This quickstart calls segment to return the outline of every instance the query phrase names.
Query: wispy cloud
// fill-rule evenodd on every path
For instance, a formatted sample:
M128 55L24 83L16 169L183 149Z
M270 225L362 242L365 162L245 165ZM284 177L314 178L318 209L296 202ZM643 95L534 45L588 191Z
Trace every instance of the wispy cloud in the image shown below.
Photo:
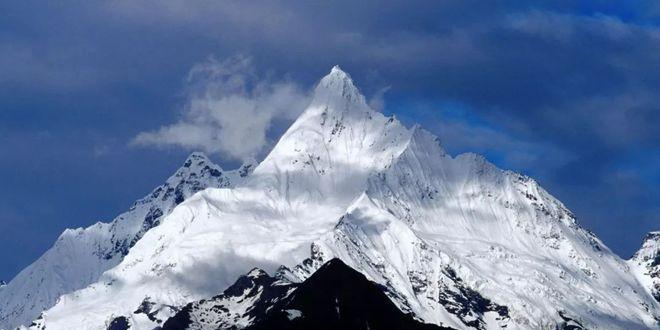
M183 111L183 117L176 123L138 134L130 144L140 146L173 146L189 149L200 149L210 153L216 153L236 159L244 159L257 156L270 142L267 137L267 132L274 120L281 119L289 120L296 117L307 105L309 96L300 86L290 81L259 77L249 57L237 56L221 61L212 56L202 63L196 64L189 72L187 89L188 99Z

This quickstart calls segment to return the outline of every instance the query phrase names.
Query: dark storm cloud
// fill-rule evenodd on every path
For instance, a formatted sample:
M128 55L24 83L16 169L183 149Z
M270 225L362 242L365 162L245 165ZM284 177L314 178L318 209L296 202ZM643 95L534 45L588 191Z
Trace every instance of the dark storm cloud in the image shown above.
M49 47L41 53L45 40L38 40L2 51L9 59L1 62L11 76L35 80L35 84L43 84L39 75L25 74L34 71L61 81L65 87L72 77L94 77L91 68L108 73L95 75L100 80L112 75L117 80L130 79L145 73L158 76L173 67L180 78L194 63L213 53L222 58L239 52L251 55L262 69L291 74L310 84L332 64L341 63L359 78L371 73L397 91L421 94L428 97L463 102L491 117L507 116L513 129L553 135L572 141L578 135L587 135L612 145L627 146L630 142L657 143L658 133L648 124L658 119L656 88L660 82L660 33L656 27L623 21L615 16L595 12L575 13L576 8L522 5L500 5L496 2L428 2L384 4L380 2L362 2L356 5L339 2L300 2L292 6L277 2L199 2L193 5L186 1L146 2L106 2L74 9L54 5L53 16L35 23L45 29L57 27L63 34L47 33ZM368 89L383 86L364 86Z
M17 162L43 162L39 154L70 156L60 173L93 176L100 161L113 161L105 176L130 175L138 166L153 182L143 179L141 184L102 182L122 199L112 205L128 204L161 180L179 161L169 153L137 151L125 145L140 132L154 130L180 121L185 76L193 66L212 55L224 60L240 53L251 57L256 71L266 77L282 78L308 88L334 64L339 64L354 76L359 86L375 100L386 87L384 112L394 112L409 122L423 121L442 138L450 152L475 151L486 153L496 164L532 174L572 209L615 250L625 256L635 248L643 232L658 228L660 145L660 35L657 4L649 3L481 1L339 1L258 2L253 1L170 1L36 2L4 3L0 5L0 97L0 151L5 162L0 169L18 178L31 177L10 164ZM30 199L41 184L1 190L0 196ZM10 148L16 141L29 140L46 130L51 138L30 148ZM91 205L80 217L98 218L98 205ZM70 226L71 219L58 219L61 228ZM120 210L106 206L108 217ZM282 130L270 130L270 142ZM284 126L289 118L273 118ZM88 190L82 183L77 193Z

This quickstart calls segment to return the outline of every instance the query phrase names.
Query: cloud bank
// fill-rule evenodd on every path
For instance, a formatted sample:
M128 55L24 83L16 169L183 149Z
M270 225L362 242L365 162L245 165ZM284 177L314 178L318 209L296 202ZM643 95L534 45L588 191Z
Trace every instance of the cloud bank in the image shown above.
M130 143L139 146L155 146L160 147L173 146L219 154L231 158L242 160L256 157L260 153L271 143L267 137L267 133L273 122L278 119L290 120L296 117L309 102L309 96L300 86L290 81L262 78L256 72L249 57L237 56L221 61L211 56L206 61L197 64L190 70L187 80L187 90L188 98L183 110L182 118L176 123L162 127L153 131L141 132Z

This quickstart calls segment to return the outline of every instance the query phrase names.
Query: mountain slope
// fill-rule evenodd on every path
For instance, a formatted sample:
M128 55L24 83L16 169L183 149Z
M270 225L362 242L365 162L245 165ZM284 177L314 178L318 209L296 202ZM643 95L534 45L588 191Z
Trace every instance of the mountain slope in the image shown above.
M303 281L326 261L336 257L387 289L386 293L405 313L409 312L427 322L461 328L552 329L570 324L581 324L590 329L658 328L659 305L646 291L626 263L610 251L594 235L579 226L571 213L529 177L498 169L478 155L465 154L454 157L446 154L435 137L417 126L409 130L395 119L370 110L349 76L336 67L316 87L314 99L245 182L232 189L206 189L183 202L139 240L120 263L87 288L62 296L57 305L43 313L48 329L79 327L102 329L117 315L128 315L146 299L163 306L180 306L212 295L231 285L231 280L255 267L274 272L282 264L282 274L292 281ZM147 320L136 328L149 328L158 324Z
M660 302L660 232L651 232L645 236L642 246L629 261L628 261L640 281L656 301Z
M421 323L400 311L389 299L376 284L367 280L363 275L347 266L340 259L332 259L318 269L311 277L299 284L287 282L268 276L264 271L256 269L241 278L221 295L186 305L182 310L164 323L163 330L195 329L228 329L238 324L247 329L432 329L442 329L437 326Z
M54 305L59 296L83 288L96 281L103 272L119 264L129 250L148 230L158 225L164 215L168 215L175 206L195 193L208 187L229 187L243 180L253 166L249 164L236 171L225 171L213 163L201 153L193 153L187 158L182 167L163 184L155 189L148 195L134 203L129 210L108 223L99 222L87 228L69 229L63 232L53 246L32 264L22 271L0 291L0 328L11 328L23 324L27 324L38 316L40 312Z
M208 189L188 199L178 207L157 227L148 232L132 249L120 264L87 289L62 297L60 303L46 313L49 324L101 323L106 322L104 314L93 310L101 304L106 311L135 308L150 292L152 299L170 305L181 305L219 291L231 284L232 279L254 267L271 270L282 264L294 265L307 256L310 243L333 228L338 218L356 195L366 187L366 179L372 171L383 167L404 147L409 133L401 124L371 111L346 74L336 69L317 86L316 95L310 106L283 136L273 150L248 178L245 183L233 189ZM73 315L66 311L70 308L80 311ZM190 279L190 273L199 275Z
M319 251L327 258L337 257L367 274L374 280L390 288L391 294L404 310L410 309L425 320L444 321L451 325L487 328L489 324L542 328L551 328L562 320L560 313L571 316L591 328L643 328L658 325L658 308L643 291L626 264L589 232L581 228L567 209L529 178L496 168L477 155L467 154L453 158L445 154L433 136L417 128L408 149L386 170L370 177L368 190L348 211L333 233L318 241ZM491 306L470 306L467 301L458 305L449 298L456 295L467 296L465 286L489 301Z

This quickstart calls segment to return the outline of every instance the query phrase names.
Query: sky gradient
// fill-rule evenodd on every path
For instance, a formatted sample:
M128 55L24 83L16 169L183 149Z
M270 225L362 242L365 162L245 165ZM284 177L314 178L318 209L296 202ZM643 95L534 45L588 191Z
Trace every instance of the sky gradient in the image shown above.
M596 233L610 248L626 259L637 249L645 232L660 229L660 6L649 1L547 2L452 1L358 2L257 2L182 1L112 1L22 2L0 3L0 166L4 181L0 188L0 279L8 280L45 251L65 228L89 225L97 221L109 221L172 174L192 150L206 150L223 168L232 168L248 157L262 157L301 109L314 83L337 63L352 76L373 106L411 125L418 122L440 137L445 148L453 154L470 151L480 153L499 166L532 176L576 213L581 224ZM197 133L194 139L176 133L181 126ZM242 146L246 133L256 138Z

